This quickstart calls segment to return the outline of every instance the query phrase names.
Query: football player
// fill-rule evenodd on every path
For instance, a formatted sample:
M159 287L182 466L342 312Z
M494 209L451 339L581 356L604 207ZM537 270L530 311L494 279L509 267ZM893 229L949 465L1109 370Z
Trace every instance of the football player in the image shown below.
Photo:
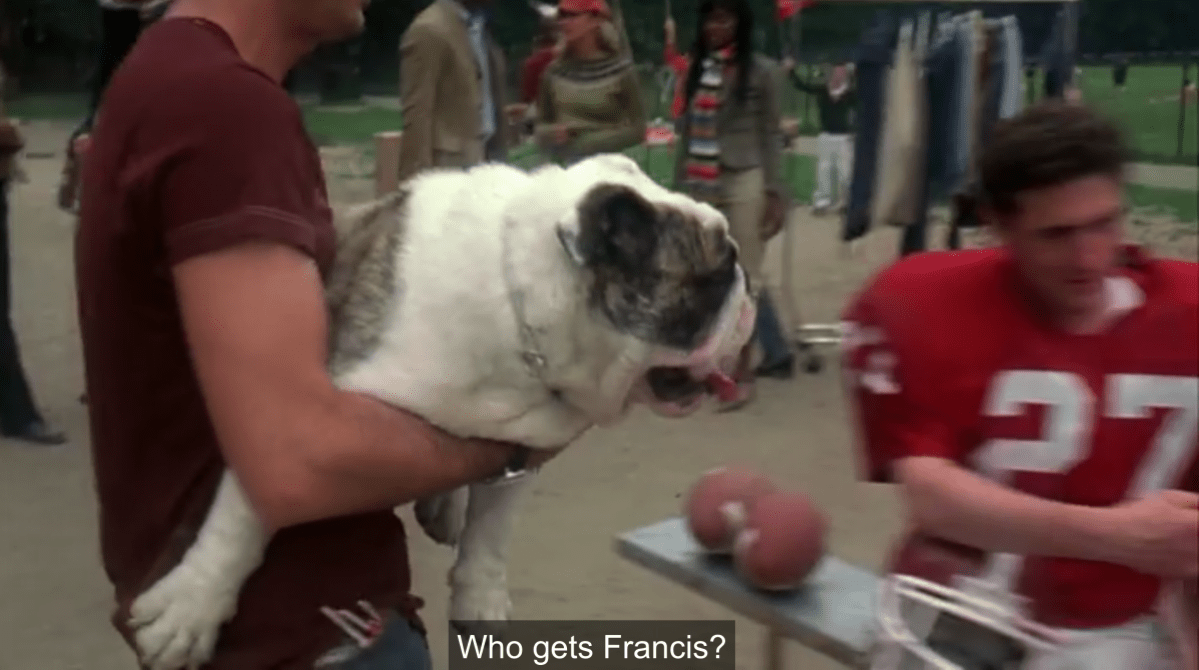
M884 625L883 639L927 661L912 667L1061 670L1143 670L1194 666L1194 582L1199 565L1199 471L1196 432L1199 403L1199 272L1195 262L1158 258L1124 241L1126 149L1118 129L1085 105L1044 102L998 124L979 158L979 216L1002 242L993 249L926 253L905 258L879 273L851 302L844 315L846 380L859 439L863 480L899 484L911 528L890 559L889 571L928 581L891 581L891 593L906 594L909 605L883 604L906 617L900 627ZM1020 642L1021 621L1045 628Z

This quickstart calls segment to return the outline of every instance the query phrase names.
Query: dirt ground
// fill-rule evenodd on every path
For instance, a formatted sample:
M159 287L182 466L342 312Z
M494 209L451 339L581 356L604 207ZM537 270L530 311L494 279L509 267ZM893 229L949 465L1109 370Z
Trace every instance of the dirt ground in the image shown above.
M524 508L514 545L510 576L516 619L631 620L729 618L728 612L619 558L612 549L614 535L678 513L682 494L700 473L721 463L744 462L769 471L781 484L808 492L825 508L831 521L830 550L852 562L875 567L898 519L893 490L856 483L837 368L830 366L817 375L802 374L791 382L763 381L757 402L739 413L721 416L705 411L690 419L669 422L640 410L619 428L594 431L545 469ZM70 432L69 445L47 449L0 441L0 595L0 670L130 670L133 657L109 626L110 592L99 562L85 408L77 402L82 386L73 286L72 218L53 204L68 125L38 122L28 127L29 153L56 155L24 162L30 181L14 186L11 196L14 318L31 384L48 418ZM898 238L894 230L876 231L847 257L837 242L837 218L817 219L798 209L794 217L796 294L809 322L834 322L844 299L874 270L894 256ZM426 601L437 669L445 666L448 549L432 545L411 523L416 590ZM334 202L352 202L370 196L370 173L354 151L336 148L325 151ZM1161 222L1133 227L1135 235L1149 237L1162 252L1196 259L1195 227ZM738 618L736 648L739 668L761 667L761 627ZM788 650L791 668L831 670L835 665L792 644ZM781 251L775 243L769 261L775 278Z

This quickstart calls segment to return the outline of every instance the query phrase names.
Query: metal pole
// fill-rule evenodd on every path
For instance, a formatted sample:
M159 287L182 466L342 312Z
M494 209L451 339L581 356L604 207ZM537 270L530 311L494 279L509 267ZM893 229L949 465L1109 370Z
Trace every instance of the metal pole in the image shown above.
M1179 111L1178 131L1177 154L1179 157L1183 156L1187 99L1187 95L1188 75L1190 64L1185 62L1182 66L1182 82L1180 88Z
M1069 57L1070 68L1063 85L1077 85L1074 79L1078 49L1078 33L1080 17L1080 2L1065 2L1063 8L1065 25L1063 26L1066 51Z

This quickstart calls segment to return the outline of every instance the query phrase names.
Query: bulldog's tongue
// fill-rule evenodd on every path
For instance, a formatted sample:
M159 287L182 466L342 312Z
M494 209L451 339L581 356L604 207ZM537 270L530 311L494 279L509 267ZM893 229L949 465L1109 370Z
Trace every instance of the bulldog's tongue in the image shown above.
M712 373L705 379L705 383L710 393L714 394L723 402L728 402L736 398L738 390L736 382L726 375L718 371Z

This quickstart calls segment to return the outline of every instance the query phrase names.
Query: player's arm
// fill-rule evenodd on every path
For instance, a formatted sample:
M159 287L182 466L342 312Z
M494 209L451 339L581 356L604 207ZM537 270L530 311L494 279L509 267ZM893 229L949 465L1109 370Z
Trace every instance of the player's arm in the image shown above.
M433 166L433 120L436 113L437 84L446 55L446 45L439 35L423 24L412 26L403 36L400 47L400 94L403 124L403 134L400 150L400 169L399 180L403 182L423 170Z
M966 458L941 410L943 397L932 382L937 373L934 360L900 334L887 332L870 300L860 300L846 313L846 320L855 325L847 336L846 382L856 416L864 480L899 483L912 523L923 533L985 551L1064 557L1129 564L1137 562L1138 543L1128 537L1127 530L1135 516L1107 509L1067 504L1032 496L983 478L960 465Z
M177 148L166 174L147 175L161 219L189 349L223 454L268 530L320 519L390 507L498 473L515 451L512 446L455 439L413 416L362 396L338 390L326 372L327 328L322 283L314 262L316 199L299 149L295 113L280 109L279 97L264 96L260 79L250 76L178 92L143 128L147 141Z
M894 468L911 516L920 529L931 535L987 551L1098 560L1110 558L1111 528L1103 525L1104 509L1065 504L1029 495L990 481L967 470L948 458L936 456L911 455L896 459Z

